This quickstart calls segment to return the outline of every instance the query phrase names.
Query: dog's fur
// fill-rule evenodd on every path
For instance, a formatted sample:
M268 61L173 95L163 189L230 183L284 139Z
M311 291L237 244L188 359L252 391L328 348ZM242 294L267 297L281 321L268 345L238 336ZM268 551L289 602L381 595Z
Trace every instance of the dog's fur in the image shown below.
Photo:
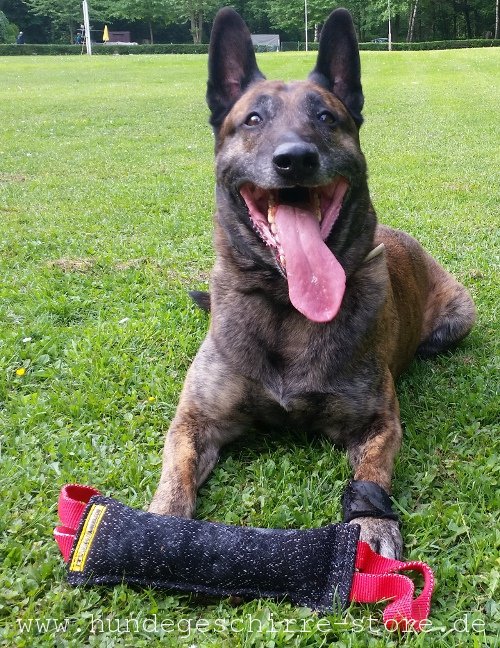
M416 354L431 355L453 346L469 332L476 314L470 295L407 234L377 224L367 185L366 166L358 138L363 102L358 48L351 17L344 9L334 11L323 28L316 66L307 81L288 84L265 80L257 67L248 29L233 9L222 9L214 22L210 49L207 99L216 141L217 209L215 220L216 261L212 276L210 302L212 314L210 329L188 373L177 411L166 439L160 483L149 510L157 514L193 515L197 489L213 469L221 446L256 424L269 427L296 426L322 433L347 449L355 480L373 481L389 493L394 459L400 447L401 428L394 381ZM345 272L345 290L338 313L308 317L291 304L286 268L271 238L264 244L262 226L250 218L252 207L244 188L263 188L255 200L271 190L298 215L313 208L307 204L309 187L324 187L340 176L349 182L340 210L325 243ZM395 520L365 516L354 520L361 525L361 537L386 556L400 556L403 543ZM297 196L285 189L299 185L308 188ZM382 242L385 249L371 259L366 256Z

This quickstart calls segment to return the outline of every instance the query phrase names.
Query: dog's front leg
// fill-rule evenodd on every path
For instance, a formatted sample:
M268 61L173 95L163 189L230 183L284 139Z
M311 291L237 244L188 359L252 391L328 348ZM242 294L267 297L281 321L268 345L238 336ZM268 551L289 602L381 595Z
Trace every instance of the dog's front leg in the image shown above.
M188 372L176 413L165 440L162 470L159 484L149 508L149 512L190 517L194 514L197 489L206 479L216 463L221 446L238 436L244 429L244 418L241 413L240 404L245 393L245 382L221 360L209 334L203 343Z
M176 515L186 517L192 517L195 508L197 488L203 483L216 463L221 442L221 436L215 424L201 412L192 407L181 403L167 435L163 452L163 463L160 481L149 509L151 513Z
M374 550L387 557L400 559L402 553L403 545L397 517L392 509L389 495L391 487L394 460L399 450L402 436L398 405L392 377L387 369L384 382L382 407L363 434L361 442L353 443L348 446L348 456L354 471L354 477L348 486L344 495L344 520L361 525L360 539L369 543Z

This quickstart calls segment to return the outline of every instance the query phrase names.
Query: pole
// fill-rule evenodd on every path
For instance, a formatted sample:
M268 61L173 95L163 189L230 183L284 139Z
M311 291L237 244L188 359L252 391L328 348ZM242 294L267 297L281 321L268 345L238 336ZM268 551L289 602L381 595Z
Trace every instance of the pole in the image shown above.
M306 53L308 50L308 15L307 0L304 0L304 6L305 26L305 47Z
M82 0L82 5L84 22L85 34L85 39L87 54L92 56L91 39L89 17L88 4L87 0Z
M388 0L388 50L391 51L392 49L392 42L391 23L391 11L390 0Z

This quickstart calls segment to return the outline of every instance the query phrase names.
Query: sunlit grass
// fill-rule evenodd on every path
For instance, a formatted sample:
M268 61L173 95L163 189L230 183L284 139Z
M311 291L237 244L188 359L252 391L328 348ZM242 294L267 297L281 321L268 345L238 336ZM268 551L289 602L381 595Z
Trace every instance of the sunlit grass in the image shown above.
M228 646L364 646L491 645L500 620L494 588L498 580L498 328L498 104L498 49L362 54L366 102L362 141L370 171L370 187L380 219L415 235L471 291L478 308L478 326L456 352L430 362L416 362L398 386L406 439L398 461L394 492L402 517L407 556L429 561L439 580L431 617L436 630L423 637L396 638L375 622L360 635L353 620L341 626L333 615L329 632L299 630L309 612L264 600L233 608L225 601L200 602L190 597L125 588L73 590L64 583L64 569L51 533L56 521L55 505L60 485L72 481L87 482L135 507L146 506L158 479L163 436L175 409L185 372L206 330L207 318L190 303L186 290L206 287L212 261L213 143L204 102L206 60L204 56L0 58L0 286L1 572L0 609L6 646L138 646L167 645ZM304 429L276 439L262 431L229 447L200 495L198 514L201 518L258 526L309 527L340 519L340 496L349 472L344 456L322 439L309 439ZM313 65L313 54L265 54L258 58L266 75L288 79L304 77ZM94 619L152 618L179 622L175 633L141 630L122 635L91 624ZM67 631L20 629L17 619L71 619ZM350 612L357 621L380 617L380 608L356 607ZM210 632L188 632L184 619L209 619ZM294 632L270 631L286 618L298 621ZM263 622L260 634L248 624L249 614ZM469 631L474 618L485 632ZM459 632L467 618L469 632Z

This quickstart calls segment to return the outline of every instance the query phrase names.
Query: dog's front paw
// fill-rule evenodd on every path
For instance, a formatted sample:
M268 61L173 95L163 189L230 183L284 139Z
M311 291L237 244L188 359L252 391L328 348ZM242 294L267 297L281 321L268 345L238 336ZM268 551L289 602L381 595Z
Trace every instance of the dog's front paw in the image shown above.
M375 552L387 558L400 560L402 556L403 542L397 521L384 518L364 517L360 517L352 520L349 524L357 524L361 526L360 540L368 543Z
M164 489L159 487L152 500L148 508L148 512L160 515L168 515L180 517L190 518L193 516L194 506L194 501L190 501L188 498L178 497L174 497L169 489Z

